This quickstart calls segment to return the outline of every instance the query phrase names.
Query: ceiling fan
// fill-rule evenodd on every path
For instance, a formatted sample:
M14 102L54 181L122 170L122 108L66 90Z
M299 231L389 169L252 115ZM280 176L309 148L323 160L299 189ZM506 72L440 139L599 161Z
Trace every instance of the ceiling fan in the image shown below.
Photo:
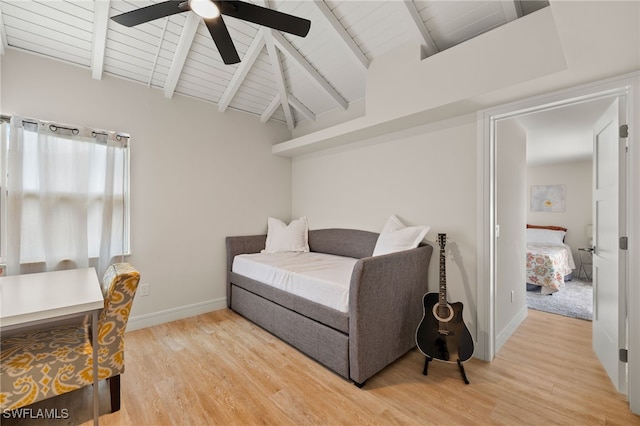
M192 11L202 17L211 35L225 64L234 64L241 61L223 19L222 14L282 31L299 36L304 37L308 34L311 22L305 19L242 1L212 0L170 0L134 10L112 17L111 19L125 26L130 27L157 19L188 11Z

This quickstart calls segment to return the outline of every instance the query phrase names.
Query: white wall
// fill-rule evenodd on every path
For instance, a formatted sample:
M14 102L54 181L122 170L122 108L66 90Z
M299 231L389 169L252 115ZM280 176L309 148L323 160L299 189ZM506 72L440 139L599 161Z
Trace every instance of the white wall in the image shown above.
M526 183L525 169L526 165L526 132L514 118L497 122L496 139L496 223L501 227L496 243L496 269L495 314L496 353L516 329L527 314L526 288L526 196L522 189Z
M527 194L527 223L541 225L553 225L565 227L568 229L565 239L565 243L571 246L577 269L579 265L577 248L588 247L588 238L585 231L585 226L592 223L592 161L577 162L527 167L527 182L525 190ZM566 197L566 208L564 212L531 212L531 185L565 185Z
M476 181L476 115L467 115L461 117L376 138L365 140L360 143L294 158L292 168L292 217L307 215L311 229L330 227L351 227L379 232L390 215L396 214L408 225L428 225L432 227L425 239L434 242L438 233L446 233L451 242L447 246L450 252L447 267L447 288L450 301L464 302L464 318L471 332L475 337L476 323L476 199L475 195ZM429 270L429 287L432 292L438 291L438 254L435 250Z
M373 60L367 70L366 91L366 115L373 120L384 121L417 113L472 98L476 96L566 70L567 65L551 8L545 8L426 58L422 58L420 46L412 43L396 48ZM401 79L398 64L402 64Z
M225 307L226 257L224 236L265 232L267 215L289 219L291 204L291 160L271 155L271 145L291 136L285 126L261 123L258 117L232 111L220 113L215 105L183 97L164 98L161 91L107 76L100 81L91 79L91 71L8 49L2 58L1 105L3 114L19 114L24 116L126 132L131 134L131 263L141 271L141 282L151 284L150 296L136 296L129 325L129 329Z

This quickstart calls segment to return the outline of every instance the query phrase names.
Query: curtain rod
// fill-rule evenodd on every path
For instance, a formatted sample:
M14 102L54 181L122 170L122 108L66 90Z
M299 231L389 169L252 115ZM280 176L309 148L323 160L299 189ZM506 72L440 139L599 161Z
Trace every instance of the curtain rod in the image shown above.
M48 129L55 133L58 129L62 129L70 131L74 135L79 134L80 130L77 128L67 127L59 125L53 124L49 124ZM114 132L116 140L121 141L119 140L126 139L130 139L129 135L124 133L120 133ZM92 130L91 134L93 138L99 135L106 136L110 133L105 132ZM0 115L0 123L5 122L10 122L12 115ZM40 124L36 121L32 121L27 119L22 119L23 123L33 124L37 125Z
M79 134L79 129L77 128L73 128L62 126L57 126L53 124L51 124L48 126L51 131L55 133L58 129L62 129L71 131L72 134L75 135ZM95 136L95 132L92 132L92 136L96 137ZM23 122L24 124L24 119Z
M120 141L120 140L124 139L128 139L131 137L129 136L130 135L117 133L115 136L116 140ZM92 137L96 137L99 135L104 136L108 136L108 133L106 132L101 132L91 131ZM76 130L78 129L73 129Z

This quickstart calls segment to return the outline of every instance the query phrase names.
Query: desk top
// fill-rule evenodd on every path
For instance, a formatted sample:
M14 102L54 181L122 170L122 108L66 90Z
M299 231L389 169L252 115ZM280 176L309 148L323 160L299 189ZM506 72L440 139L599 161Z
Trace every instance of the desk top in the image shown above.
M59 271L0 277L0 327L6 329L56 318L95 310L103 308L104 301L98 277L94 268Z

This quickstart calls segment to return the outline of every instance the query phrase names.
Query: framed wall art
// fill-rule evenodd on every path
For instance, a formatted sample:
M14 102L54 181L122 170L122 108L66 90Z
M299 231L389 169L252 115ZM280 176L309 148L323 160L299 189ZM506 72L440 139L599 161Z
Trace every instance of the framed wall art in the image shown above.
M531 188L531 201L530 210L536 212L565 212L565 185L533 185Z

